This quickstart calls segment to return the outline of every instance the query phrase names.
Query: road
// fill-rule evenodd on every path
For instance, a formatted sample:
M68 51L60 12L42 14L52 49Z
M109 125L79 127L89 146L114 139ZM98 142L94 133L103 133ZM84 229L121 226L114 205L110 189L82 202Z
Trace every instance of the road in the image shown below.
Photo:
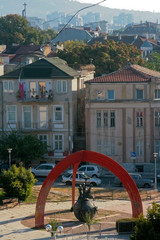
M106 185L111 186L112 183L114 178L112 177L102 177L100 178L102 182L100 186L104 187L103 186L107 187L105 186L108 186ZM61 177L60 175L57 180L56 178L55 184L54 182L54 186L65 186L65 185L63 182L62 184ZM45 177L36 177L37 181L38 180L35 184L36 185L42 185L45 179Z
M122 187L117 187L117 186L115 187L113 184L114 176L109 176L111 177L100 177L100 178L102 182L100 186L103 187L109 187L107 188L112 187L119 188L124 188ZM63 182L62 184L61 177L60 175L57 180L56 178L55 184L54 182L54 186L58 187L59 185L59 187L66 186ZM45 177L37 177L37 181L38 180L35 184L36 185L42 185L45 179ZM158 181L157 186L160 191L160 182L159 183Z

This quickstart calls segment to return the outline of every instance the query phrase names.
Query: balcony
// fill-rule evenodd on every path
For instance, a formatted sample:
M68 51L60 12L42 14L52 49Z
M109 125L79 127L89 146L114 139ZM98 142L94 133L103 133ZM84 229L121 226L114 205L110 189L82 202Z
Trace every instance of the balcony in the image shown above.
M18 129L24 132L50 132L54 129L53 122L52 124L51 118L49 121L43 122L36 122L38 121L31 122L31 121L27 123L27 125L25 125L26 123L23 121L18 121Z
M19 89L16 95L18 101L21 102L44 102L53 101L53 92L51 89L48 91L40 92L34 91L36 90L28 91L22 91Z

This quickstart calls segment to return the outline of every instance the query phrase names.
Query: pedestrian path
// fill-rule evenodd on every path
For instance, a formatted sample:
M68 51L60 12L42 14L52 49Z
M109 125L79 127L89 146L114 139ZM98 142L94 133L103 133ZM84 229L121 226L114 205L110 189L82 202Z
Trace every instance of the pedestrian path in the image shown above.
M13 208L8 209L0 210L0 239L3 240L46 240L51 239L50 234L43 229L44 230L37 230L29 228L25 226L21 223L22 220L28 216L34 215L35 211L35 204L22 204L19 206L17 206ZM110 200L106 201L100 200L102 201L95 201L95 205L99 208L103 209L103 208L108 210L111 209L115 211L122 211L126 212L131 213L131 205L130 201L121 200ZM70 209L71 207L71 203L72 202L68 201L67 202L59 203L55 203L51 202L46 204L45 211L58 210L56 209L61 210L65 208L66 209ZM101 239L107 239L111 240L122 239L129 239L129 236L125 235L125 236L113 234L105 236L102 233ZM152 205L152 201L145 201L144 208L144 212L146 212L147 207ZM72 236L68 236L67 238L62 236L57 236L57 240L58 239L68 240L75 239L77 238L72 238ZM97 238L92 238L95 239Z

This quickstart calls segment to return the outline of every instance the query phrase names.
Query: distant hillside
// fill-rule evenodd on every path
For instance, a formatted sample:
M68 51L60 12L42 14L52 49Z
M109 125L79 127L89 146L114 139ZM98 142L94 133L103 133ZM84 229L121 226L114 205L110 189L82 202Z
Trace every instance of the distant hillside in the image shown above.
M24 2L28 3L27 4L27 16L29 17L34 16L38 17L43 18L45 19L47 14L49 14L55 11L63 12L73 14L78 10L84 7L90 5L71 0L18 0L0 0L0 16L3 16L9 14L14 14L16 13L20 15L22 14L23 6ZM134 18L134 22L139 23L137 22L144 21L159 22L160 24L160 13L148 12L137 11L129 10L125 10L113 9L101 6L95 6L97 7L93 7L81 12L80 14L84 15L88 12L98 12L100 13L103 20L107 20L110 23L113 17L118 15L123 12L132 14Z

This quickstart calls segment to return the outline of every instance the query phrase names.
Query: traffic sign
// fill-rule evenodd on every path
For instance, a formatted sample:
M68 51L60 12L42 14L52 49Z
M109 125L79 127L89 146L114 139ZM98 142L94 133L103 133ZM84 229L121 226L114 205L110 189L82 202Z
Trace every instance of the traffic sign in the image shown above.
M131 152L131 158L134 159L136 158L136 152Z

